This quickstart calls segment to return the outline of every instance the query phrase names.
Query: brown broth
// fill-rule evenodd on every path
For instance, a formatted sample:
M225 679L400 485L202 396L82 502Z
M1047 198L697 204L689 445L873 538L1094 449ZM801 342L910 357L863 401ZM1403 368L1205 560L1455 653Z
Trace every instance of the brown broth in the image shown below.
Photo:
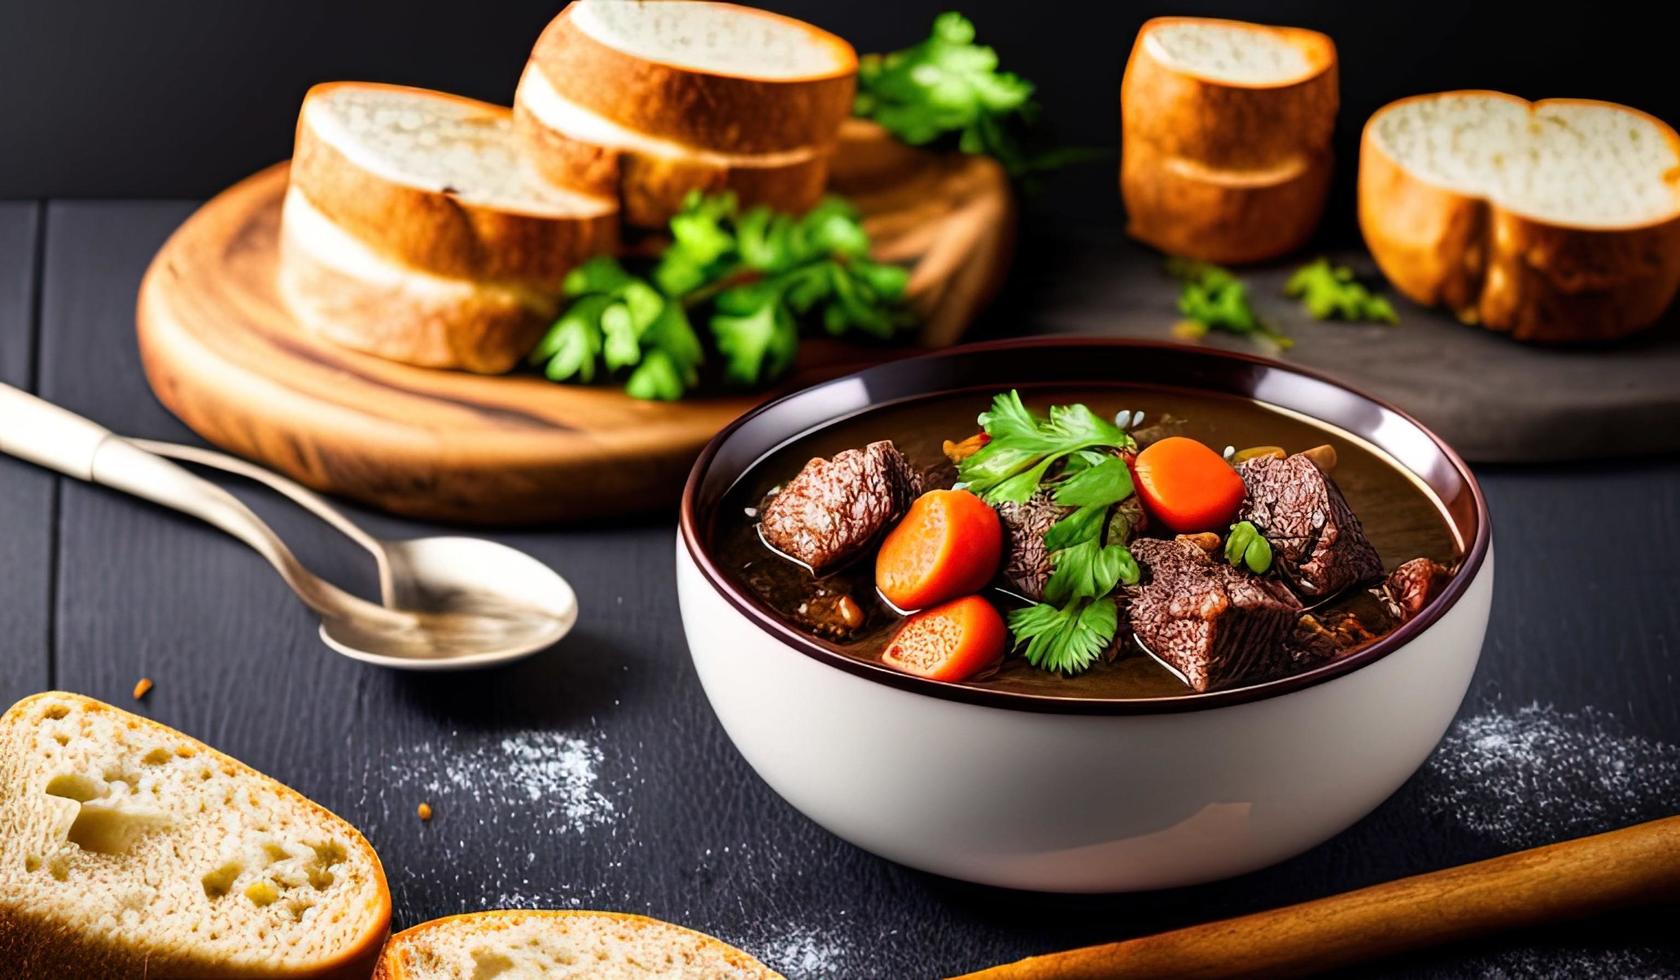
M796 474L807 461L888 438L926 475L928 488L951 486L956 471L942 454L943 439L960 439L979 431L974 418L989 405L992 392L968 392L885 406L826 427L783 447L758 463L732 488L716 521L715 542L722 569L782 619L800 625L799 606L815 595L849 594L865 610L866 625L843 643L812 634L817 641L848 656L875 662L900 622L901 616L878 596L873 586L873 552L819 578L766 547L757 535L755 513L769 492ZM1335 447L1339 459L1333 477L1389 570L1419 555L1452 566L1463 550L1434 497L1391 462L1345 432L1247 399L1164 387L1118 386L1101 388L1022 388L1023 401L1038 413L1052 404L1082 402L1106 418L1123 409L1146 412L1145 429L1169 418L1178 421L1174 433L1194 438L1214 448L1277 445L1292 453L1328 443ZM1069 678L1039 670L1012 653L994 673L966 682L973 687L1062 697L1147 698L1181 696L1192 691L1176 673L1134 646L1111 663L1101 663ZM1352 611L1375 633L1393 626L1382 606L1360 589L1313 609L1315 615ZM1004 610L1019 602L996 590L989 594Z

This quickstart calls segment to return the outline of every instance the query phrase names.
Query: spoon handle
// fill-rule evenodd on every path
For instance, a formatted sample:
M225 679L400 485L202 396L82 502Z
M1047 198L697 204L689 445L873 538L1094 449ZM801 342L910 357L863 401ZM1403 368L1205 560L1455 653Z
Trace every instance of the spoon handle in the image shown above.
M81 480L101 484L196 517L233 535L263 556L307 605L323 615L343 615L352 609L359 615L393 615L388 611L344 592L312 575L263 521L225 490L160 457L140 449L96 423L11 386L0 384L0 451Z

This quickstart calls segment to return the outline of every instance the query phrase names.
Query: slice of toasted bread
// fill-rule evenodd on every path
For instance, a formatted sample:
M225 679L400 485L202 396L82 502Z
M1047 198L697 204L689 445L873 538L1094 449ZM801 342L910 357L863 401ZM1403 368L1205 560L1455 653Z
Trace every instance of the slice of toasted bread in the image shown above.
M616 209L611 197L575 193L533 178L521 165L509 109L430 90L374 83L338 82L312 86L300 111L290 182L327 217L395 261L441 275L556 284L576 262L616 248Z
M354 828L289 788L164 725L79 695L51 692L20 700L0 720L0 959L7 975L21 977L367 977L388 932L391 901L378 856Z
M745 980L776 980L780 976L746 953L709 936L654 919L636 915L591 911L506 910L454 916L426 922L392 936L375 973L375 980L534 980L538 978L597 978L601 980L641 980L645 978L741 978Z
M432 91L388 85L340 82L312 87L300 112L289 197L283 215L280 291L301 324L342 344L408 363L491 372L506 370L528 351L557 308L562 277L581 260L617 249L617 206L613 198L566 190L539 178L522 166L509 109Z
M784 211L804 211L820 197L840 126L849 117L857 58L846 42L804 23L751 8L699 0L662 0L656 4L579 0L560 12L538 39L515 96L517 124L529 160L544 177L559 186L620 199L626 223L643 226L662 225L690 190L733 191L745 204L766 204Z
M1122 160L1120 182L1131 235L1168 253L1218 262L1249 262L1275 257L1298 248L1310 237L1321 214L1331 168L1330 142L1338 100L1336 51L1329 37L1314 31L1193 17L1166 17L1149 20L1138 33L1122 82Z
M656 228L677 211L689 190L733 191L744 204L763 204L782 211L803 212L819 199L826 183L831 146L758 154L727 153L684 145L635 132L558 96L544 73L529 65L521 79L515 102L515 120L532 167L547 180L582 193L617 196L626 224Z
M755 8L704 0L667 0L627 3L616 0L576 0L551 21L534 46L530 63L545 75L559 97L628 129L683 144L727 153L753 154L832 145L839 125L851 113L857 58L849 43L812 25Z
M1396 289L1419 303L1447 306L1462 319L1530 341L1595 341L1621 337L1656 321L1680 288L1680 135L1662 121L1626 106L1583 100L1550 100L1534 103L1497 92L1463 91L1412 97L1388 105L1373 115L1363 131L1358 188L1360 225L1372 254Z

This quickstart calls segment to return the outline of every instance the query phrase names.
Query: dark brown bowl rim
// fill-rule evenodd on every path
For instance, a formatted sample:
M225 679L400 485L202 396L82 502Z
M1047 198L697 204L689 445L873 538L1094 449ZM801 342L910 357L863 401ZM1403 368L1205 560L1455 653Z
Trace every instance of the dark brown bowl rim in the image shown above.
M1204 347L1137 339L1045 336L968 344L899 360L798 389L752 409L724 428L704 447L691 470L680 504L679 537L709 585L750 622L805 656L854 675L912 693L981 706L1044 713L1110 715L1153 715L1226 707L1268 699L1318 685L1376 662L1418 637L1453 608L1479 574L1491 544L1491 531L1485 497L1477 479L1462 458L1427 426L1395 406L1317 371L1249 354ZM1161 698L1100 698L1062 697L979 688L913 676L874 662L860 660L828 648L779 619L745 595L720 571L700 542L696 506L701 483L721 446L742 426L790 400L827 387L851 382L885 366L938 362L988 351L1046 347L1151 349L1240 362L1271 371L1281 371L1332 386L1406 420L1431 441L1438 452L1457 472L1470 492L1475 508L1475 534L1458 569L1444 590L1420 612L1368 647L1317 668L1247 686ZM1314 416L1315 420L1376 443L1372 435ZM936 396L944 389L936 388L916 397ZM833 424L839 416L811 428Z

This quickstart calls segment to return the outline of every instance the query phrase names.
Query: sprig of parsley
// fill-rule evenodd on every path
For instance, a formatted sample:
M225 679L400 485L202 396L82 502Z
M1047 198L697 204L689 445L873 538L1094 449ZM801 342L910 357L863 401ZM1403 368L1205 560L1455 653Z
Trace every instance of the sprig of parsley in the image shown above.
M1285 284L1284 291L1287 296L1300 299L1310 314L1318 320L1338 319L1351 322L1398 323L1398 316L1387 298L1374 293L1356 279L1352 270L1346 266L1334 265L1326 258L1322 257L1296 270Z
M1227 269L1210 263L1173 257L1167 260L1167 273L1181 282L1177 308L1193 328L1186 333L1196 337L1209 330L1259 337L1285 350L1293 345L1292 340L1266 323L1254 310L1249 298L1246 284Z
M676 400L697 383L706 354L689 316L703 317L713 347L721 359L724 380L749 387L773 379L788 369L798 348L801 324L817 325L833 336L855 331L885 340L913 320L902 304L909 273L903 268L869 259L870 240L853 206L830 197L801 217L757 207L741 212L733 194L705 195L694 192L670 222L671 241L644 277L633 275L611 256L594 258L568 275L564 289L571 302L531 355L552 380L589 382L599 374L627 373L626 391L634 397Z
M1046 417L1038 417L1024 406L1016 390L997 396L978 421L990 439L981 450L958 463L959 481L990 503L1023 502L1041 489L1048 490L1055 505L1072 509L1044 533L1044 545L1053 565L1040 603L1011 613L1008 619L1015 644L1035 667L1065 674L1079 673L1092 665L1113 640L1117 616L1111 594L1119 585L1137 583L1140 570L1110 518L1115 506L1134 494L1129 466L1115 453L1135 449L1134 440L1116 424L1100 417L1082 404L1051 406Z
M1052 169L1087 154L1067 149L1041 150L1029 148L1026 133L1039 114L1032 83L1015 74L998 70L999 60L993 48L975 44L975 25L958 12L944 12L934 19L930 37L912 46L892 53L866 55L860 58L854 114L875 121L907 143L918 146L951 140L961 152L993 156L1012 177Z

